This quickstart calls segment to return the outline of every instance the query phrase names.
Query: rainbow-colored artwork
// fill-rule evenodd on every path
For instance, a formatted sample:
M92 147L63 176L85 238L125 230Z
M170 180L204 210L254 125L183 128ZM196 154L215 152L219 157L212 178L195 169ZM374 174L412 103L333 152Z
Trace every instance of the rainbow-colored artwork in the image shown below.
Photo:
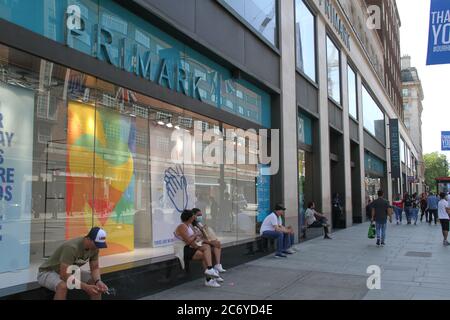
M136 125L134 119L112 110L96 108L90 105L70 101L68 109L67 158L67 175L66 182L67 194L66 201L67 215L71 217L66 220L66 239L86 235L92 226L98 226L104 228L108 234L107 239L108 248L101 251L102 255L110 255L134 250L134 232L135 192L134 162Z

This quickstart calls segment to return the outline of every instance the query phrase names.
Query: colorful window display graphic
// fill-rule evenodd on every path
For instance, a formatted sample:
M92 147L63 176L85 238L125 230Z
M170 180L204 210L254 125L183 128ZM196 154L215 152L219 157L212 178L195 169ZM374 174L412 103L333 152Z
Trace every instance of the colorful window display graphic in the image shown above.
M108 232L108 248L101 254L108 255L130 251L134 249L135 178L134 169L134 163L136 127L135 118L122 115L116 111L74 102L70 102L68 107L67 178L66 182L67 194L66 206L68 214L79 213L84 219L67 219L66 226L66 239L85 235L92 226L100 226Z

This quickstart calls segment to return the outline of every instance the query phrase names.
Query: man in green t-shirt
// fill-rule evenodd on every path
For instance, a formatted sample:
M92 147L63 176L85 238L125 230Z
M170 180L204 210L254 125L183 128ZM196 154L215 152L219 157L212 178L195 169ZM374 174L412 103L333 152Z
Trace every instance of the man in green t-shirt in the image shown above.
M67 241L60 246L47 261L40 266L37 279L39 284L44 287L55 292L54 300L65 300L69 289L80 289L86 292L92 300L100 300L102 294L108 291L108 287L101 281L99 263L99 249L106 248L106 233L102 228L93 227L87 236L73 239ZM89 262L90 268L90 272L77 269Z

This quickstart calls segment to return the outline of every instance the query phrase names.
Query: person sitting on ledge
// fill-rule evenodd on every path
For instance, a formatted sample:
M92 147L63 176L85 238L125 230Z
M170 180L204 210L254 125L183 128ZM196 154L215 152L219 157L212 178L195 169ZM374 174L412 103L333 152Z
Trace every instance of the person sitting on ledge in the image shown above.
M213 268L211 246L207 244L203 243L202 239L195 232L192 225L196 218L192 210L184 210L180 216L182 223L178 225L174 233L176 242L184 243L184 261L197 260L203 261L204 273L206 277L205 286L214 288L218 288L222 286L217 282L224 282L217 271Z
M65 300L70 286L73 285L75 289L80 289L86 292L92 300L101 300L102 294L109 291L108 287L103 283L100 276L99 259L99 249L106 248L106 233L102 228L93 227L87 236L73 239L67 241L60 246L47 261L40 266L39 273L37 278L39 285L55 292L54 300ZM90 272L79 270L80 279L76 279L72 282L69 278L74 277L78 274L76 267L80 267L87 263L89 261L90 268ZM71 270L68 268L75 268Z
M278 258L287 258L286 254L292 254L296 252L290 248L292 245L293 239L291 230L282 226L279 219L283 214L286 209L282 204L277 204L274 211L265 218L260 229L260 235L264 238L277 239L277 251L275 257Z
M305 219L307 227L308 228L322 228L323 226L324 232L324 239L332 239L329 235L329 226L327 218L323 214L319 213L315 210L315 204L314 202L310 202L307 209L305 213Z
M219 273L223 273L227 271L222 267L221 260L221 253L222 249L221 244L211 227L207 226L204 221L203 214L201 210L197 208L193 208L192 211L196 218L192 224L198 232L204 244L210 245L215 262L214 269Z

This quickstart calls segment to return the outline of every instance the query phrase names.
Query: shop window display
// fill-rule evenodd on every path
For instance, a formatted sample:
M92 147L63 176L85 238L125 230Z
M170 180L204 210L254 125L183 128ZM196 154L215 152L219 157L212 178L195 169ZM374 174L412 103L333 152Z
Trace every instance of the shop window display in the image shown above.
M204 211L207 221L225 245L240 240L247 240L256 238L256 217L264 208L258 205L260 191L269 189L270 179L258 184L261 172L256 164L217 164L199 160L195 151L205 143L193 138L197 135L206 139L207 132L217 132L217 137L210 137L208 145L228 129L235 128L90 76L4 46L0 46L0 113L4 132L8 132L3 145L3 168L14 168L14 178L3 188L0 217L1 229L0 251L2 256L11 256L0 263L0 289L23 283L34 282L38 266L65 240L85 235L92 226L102 226L108 233L108 249L102 251L101 264L104 267L173 254L173 230L179 222L179 213L186 208L199 207ZM248 138L243 140L235 139L236 147L243 144L245 160L255 151Z

